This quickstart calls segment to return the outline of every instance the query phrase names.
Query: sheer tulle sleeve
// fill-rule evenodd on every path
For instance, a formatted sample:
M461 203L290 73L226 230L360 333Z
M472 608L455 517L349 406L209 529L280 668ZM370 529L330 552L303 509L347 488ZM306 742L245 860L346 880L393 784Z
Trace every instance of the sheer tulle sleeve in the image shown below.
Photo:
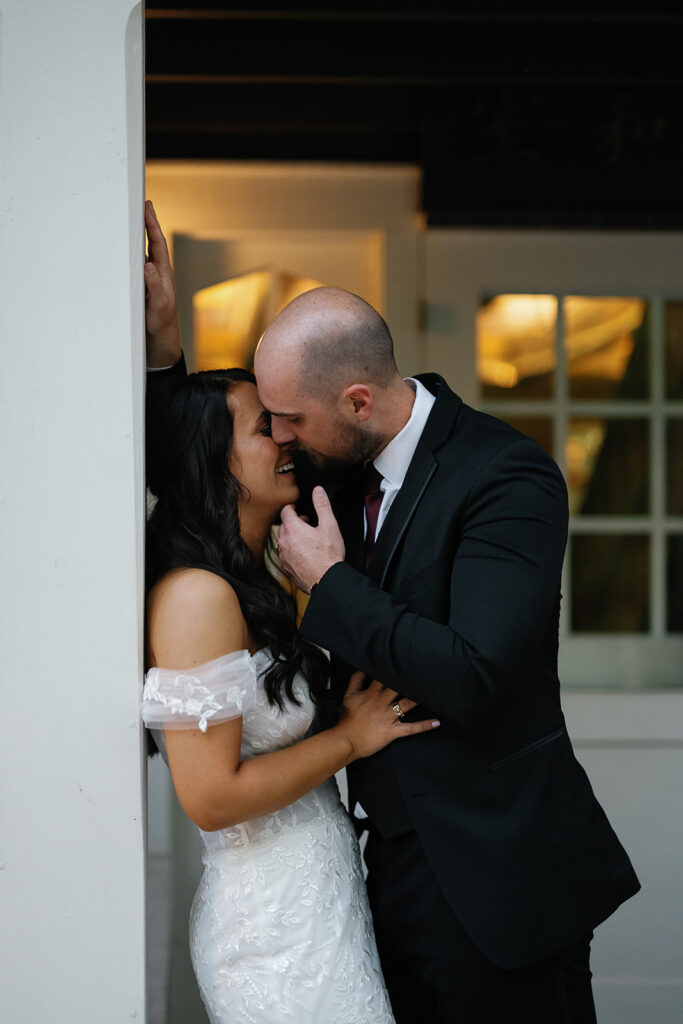
M144 725L153 730L198 728L203 732L211 725L222 723L243 715L254 702L257 683L257 676L252 658L246 650L241 650L183 671L154 667L146 673L141 712Z

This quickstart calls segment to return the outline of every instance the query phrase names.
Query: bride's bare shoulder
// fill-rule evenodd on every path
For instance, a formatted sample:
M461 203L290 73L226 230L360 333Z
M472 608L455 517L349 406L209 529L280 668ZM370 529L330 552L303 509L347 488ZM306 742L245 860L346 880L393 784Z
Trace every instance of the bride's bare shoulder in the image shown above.
M181 668L204 663L229 652L248 648L248 633L239 602L233 587L221 577L207 570L183 567L169 572L157 582L148 595L147 604L147 640L149 664L164 665Z
M213 572L198 568L178 568L170 571L160 578L150 591L149 600L153 601L206 599L207 600L229 600L231 595L236 599L234 588L227 580Z

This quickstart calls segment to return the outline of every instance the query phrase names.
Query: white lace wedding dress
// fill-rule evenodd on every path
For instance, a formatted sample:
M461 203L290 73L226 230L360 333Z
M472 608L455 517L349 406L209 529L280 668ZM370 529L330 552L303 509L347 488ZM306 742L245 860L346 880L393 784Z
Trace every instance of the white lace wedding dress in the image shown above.
M211 1024L394 1024L376 951L357 841L333 778L284 809L218 832L202 833L204 873L194 900L190 923L190 946L193 965ZM315 711L304 679L297 676L293 687L301 706L287 703L284 713L269 704L261 679L270 662L268 653L240 651L184 672L153 668L147 673L143 697L143 720L153 731L164 755L163 728L205 728L242 715L242 760L285 747L303 739L311 730Z

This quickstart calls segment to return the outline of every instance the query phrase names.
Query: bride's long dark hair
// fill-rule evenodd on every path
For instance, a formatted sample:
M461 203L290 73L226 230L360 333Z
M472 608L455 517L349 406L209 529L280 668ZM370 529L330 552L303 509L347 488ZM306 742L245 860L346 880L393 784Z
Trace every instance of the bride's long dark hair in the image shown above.
M177 568L202 568L223 577L234 588L251 638L257 648L267 647L274 659L263 680L269 702L283 710L287 701L297 702L293 689L294 676L300 670L307 680L313 701L324 704L329 667L325 654L297 634L297 605L292 595L287 593L267 568L264 559L255 557L241 536L237 501L244 488L228 468L233 438L233 419L225 397L235 382L256 382L253 374L241 369L203 371L189 375L170 389L148 425L148 485L158 500L147 523L146 592L166 573Z

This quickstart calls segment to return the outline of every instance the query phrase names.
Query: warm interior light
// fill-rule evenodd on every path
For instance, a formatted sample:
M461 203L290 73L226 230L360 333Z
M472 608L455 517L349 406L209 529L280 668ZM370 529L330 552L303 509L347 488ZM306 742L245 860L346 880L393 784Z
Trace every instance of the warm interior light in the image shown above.
M552 382L548 377L556 364L558 299L547 295L509 295L503 294L482 305L477 320L477 362L479 378L483 386L504 389L515 396L553 398ZM647 303L640 298L569 296L563 300L566 369L570 396L613 396L626 373L636 344L635 332L642 326L647 310ZM609 420L586 417L570 419L565 449L571 513L576 514L582 510L609 427Z
M477 317L477 366L481 384L511 389L523 380L551 372L556 364L557 299L551 295L502 294L483 305ZM632 333L642 324L646 308L645 301L637 298L571 296L564 302L566 351L571 377L585 376L615 381L622 379L633 350Z
M570 510L573 515L580 512L587 491L593 476L596 462L601 450L605 437L607 424L604 419L577 418L570 422L565 448Z
M283 272L279 273L279 295L273 315L275 315L286 305L302 294L308 291L321 286L323 282L307 277L301 277Z
M250 367L253 353L253 338L259 336L263 329L267 303L271 285L269 271L257 271L198 291L193 298L195 356L196 367L201 370L235 366Z
M523 378L549 372L555 366L555 332L557 316L557 298L549 295L519 295L498 295L480 309L477 319L477 362L479 378L482 383L504 388L514 388Z
M317 280L281 271L263 269L242 275L196 292L193 299L194 339L195 363L198 370L232 367L242 367L251 369L256 345L266 326L283 307L295 297L322 284Z

